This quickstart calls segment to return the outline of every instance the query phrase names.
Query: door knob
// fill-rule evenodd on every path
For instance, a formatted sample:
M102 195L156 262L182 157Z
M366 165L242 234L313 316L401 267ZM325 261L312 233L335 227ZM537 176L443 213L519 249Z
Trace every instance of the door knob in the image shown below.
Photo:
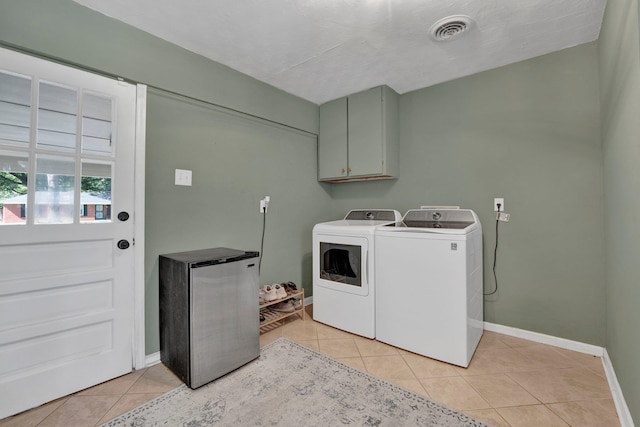
M119 241L118 240L117 246L118 248L123 250L129 248L130 244L127 240L123 239Z
M125 222L126 221L129 219L129 215L128 212L124 211L120 212L119 212L117 216L118 220Z

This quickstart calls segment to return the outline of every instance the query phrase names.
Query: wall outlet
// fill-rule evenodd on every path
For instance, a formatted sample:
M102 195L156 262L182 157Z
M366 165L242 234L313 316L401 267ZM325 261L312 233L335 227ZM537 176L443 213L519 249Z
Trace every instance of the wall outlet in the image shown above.
M494 211L499 211L504 212L505 210L504 198L494 198ZM500 208L498 210L498 204L500 204Z
M268 208L270 200L270 196L265 196L264 198L260 200L260 213L266 213L268 210Z

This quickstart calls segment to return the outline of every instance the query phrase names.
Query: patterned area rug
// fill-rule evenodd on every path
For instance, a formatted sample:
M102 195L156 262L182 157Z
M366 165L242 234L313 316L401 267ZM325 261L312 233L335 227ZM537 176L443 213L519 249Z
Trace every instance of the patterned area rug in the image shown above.
M258 359L219 379L194 391L184 385L106 423L103 427L122 426L142 427L159 426L178 426L193 427L216 426L405 426L485 427L488 425L462 413L431 401L424 397L358 370L284 338L279 339L263 348Z

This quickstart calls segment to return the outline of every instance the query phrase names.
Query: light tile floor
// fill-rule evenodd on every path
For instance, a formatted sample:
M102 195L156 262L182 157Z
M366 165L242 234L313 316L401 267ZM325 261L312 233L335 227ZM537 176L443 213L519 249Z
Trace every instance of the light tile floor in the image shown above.
M335 329L312 320L312 307L308 306L308 317L305 322L295 316L281 325L264 327L260 338L262 347L282 336L335 358L358 369L365 371L498 426L527 427L551 426L609 427L620 426L600 358L557 348L486 331L469 367L465 369L430 359L372 340L367 339ZM162 365L155 365L0 421L0 427L54 426L77 427L98 425L146 402L180 385L180 381Z

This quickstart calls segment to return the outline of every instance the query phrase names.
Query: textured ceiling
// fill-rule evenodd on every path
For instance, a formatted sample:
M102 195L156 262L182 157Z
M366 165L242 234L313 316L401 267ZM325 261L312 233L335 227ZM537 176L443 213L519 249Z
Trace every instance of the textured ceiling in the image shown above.
M73 0L79 3L295 95L318 104L372 87L385 84L403 93L598 39L606 0L255 0L109 0ZM465 15L473 19L469 29L455 38L436 43L430 35L430 28L437 21L451 15Z

